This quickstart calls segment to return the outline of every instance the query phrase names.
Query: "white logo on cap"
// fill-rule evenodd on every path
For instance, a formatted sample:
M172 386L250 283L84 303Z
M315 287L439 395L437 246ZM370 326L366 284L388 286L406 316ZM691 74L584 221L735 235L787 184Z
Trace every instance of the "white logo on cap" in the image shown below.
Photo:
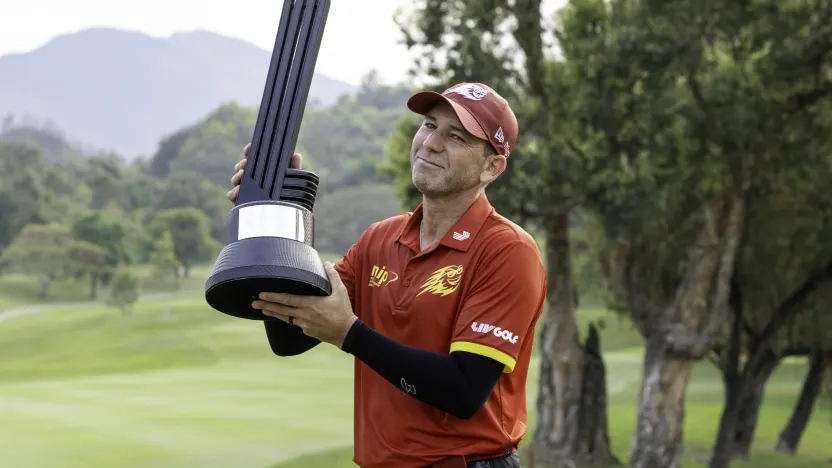
M509 156L511 151L509 150L511 149L509 144L510 143L507 142L503 143L506 158L507 157Z
M464 84L456 87L447 91L445 94L454 93L459 94L466 98L466 99L480 101L488 94L486 90L480 86L475 84Z
M494 137L498 142L503 143L504 141L504 136L503 129L500 127L497 131Z

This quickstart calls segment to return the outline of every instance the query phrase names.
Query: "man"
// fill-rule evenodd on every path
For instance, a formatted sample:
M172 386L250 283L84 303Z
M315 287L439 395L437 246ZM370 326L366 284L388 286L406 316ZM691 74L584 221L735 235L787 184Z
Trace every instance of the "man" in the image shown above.
M354 461L363 468L482 467L520 467L516 449L527 428L525 387L536 323L543 310L546 288L545 273L535 241L526 231L494 212L483 189L503 172L518 135L518 123L506 100L485 84L462 83L441 93L418 92L407 101L409 109L425 117L413 139L411 155L412 182L424 196L421 205L412 211L372 224L334 267L325 264L334 289L330 297L299 297L265 292L251 305L278 320L266 323L267 336L276 355L297 355L324 341L355 357L355 394ZM235 201L246 158L237 164L228 198ZM289 339L291 326L301 327L303 341ZM295 153L290 165L299 169L303 157Z

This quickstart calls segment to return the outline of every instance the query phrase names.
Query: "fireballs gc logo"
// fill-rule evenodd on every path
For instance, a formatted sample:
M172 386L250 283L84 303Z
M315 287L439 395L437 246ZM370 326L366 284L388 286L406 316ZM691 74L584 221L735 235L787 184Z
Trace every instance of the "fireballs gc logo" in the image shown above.
M421 287L421 291L416 295L418 296L426 292L430 292L437 295L445 296L454 292L458 287L463 270L462 265L451 265L436 270L425 282Z

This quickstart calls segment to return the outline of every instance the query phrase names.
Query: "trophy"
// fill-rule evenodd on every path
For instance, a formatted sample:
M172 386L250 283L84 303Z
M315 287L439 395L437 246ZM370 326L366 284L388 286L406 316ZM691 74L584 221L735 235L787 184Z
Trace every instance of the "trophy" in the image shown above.
M228 216L228 243L220 252L206 285L206 301L216 310L235 317L253 320L273 320L250 306L261 292L275 292L311 296L331 295L331 285L319 255L314 248L314 220L313 211L319 179L313 172L288 167L297 142L298 134L329 9L329 0L285 0L248 158L236 201Z

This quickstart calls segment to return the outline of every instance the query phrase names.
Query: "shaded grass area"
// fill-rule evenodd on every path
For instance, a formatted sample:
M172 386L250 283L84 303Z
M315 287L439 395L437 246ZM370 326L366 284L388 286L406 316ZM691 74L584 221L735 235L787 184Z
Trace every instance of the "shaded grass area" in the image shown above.
M268 348L261 323L228 317L206 306L200 289L191 295L163 301L139 303L133 315L124 320L117 310L100 305L55 310L0 322L0 446L4 466L73 467L214 467L336 468L352 466L352 359L328 345L291 359L277 359ZM832 451L829 435L832 424L828 406L819 404L796 457L773 453L775 439L789 415L807 367L799 360L785 363L770 380L752 459L733 466L790 467L828 466ZM611 438L618 457L626 460L636 416L635 403L641 380L641 338L626 321L611 316L601 308L585 308L578 313L583 334L589 321L603 319L602 340L609 376ZM701 467L707 458L721 410L722 384L717 372L708 362L697 365L687 398L685 466ZM538 369L535 361L529 380L530 425L534 428L534 400Z
M41 286L37 277L13 275L2 275L0 279L0 312L18 307L34 305L47 305L56 303L77 302L90 302L90 281L85 278L78 279L70 278L64 278L50 282L46 299L40 297ZM132 268L139 279L140 294L171 292L179 290L197 290L204 287L205 280L210 272L211 265L199 265L192 270L189 278L179 278L179 289L175 288L170 280L161 280L156 278L153 273L152 268L146 265L140 265ZM109 288L98 286L95 302L103 302L109 297Z

